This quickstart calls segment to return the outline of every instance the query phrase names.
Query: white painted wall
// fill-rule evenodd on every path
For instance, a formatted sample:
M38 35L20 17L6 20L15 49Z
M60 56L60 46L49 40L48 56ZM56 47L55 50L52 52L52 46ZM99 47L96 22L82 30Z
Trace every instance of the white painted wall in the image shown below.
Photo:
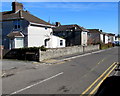
M113 41L119 41L118 37Z
M87 32L82 31L81 34L81 45L83 45L87 46Z
M45 29L45 27L41 27L33 26L30 25L28 28L28 47L35 47L33 46L38 47L39 47L43 45L45 45L45 44L44 40L48 38L49 38L50 34L52 31L52 29L50 28Z
M113 41L115 41L115 36L113 36Z
M50 39L47 44L49 44L45 47L48 48L58 48L65 47L65 39L63 39L59 37L52 35L51 34ZM60 45L60 40L62 40L62 45Z
M110 36L108 37L109 41L107 41L112 43L114 40L115 42L115 36Z
M109 43L108 42L108 37L109 36L105 35L105 44Z
M100 34L100 41L103 42L103 34Z

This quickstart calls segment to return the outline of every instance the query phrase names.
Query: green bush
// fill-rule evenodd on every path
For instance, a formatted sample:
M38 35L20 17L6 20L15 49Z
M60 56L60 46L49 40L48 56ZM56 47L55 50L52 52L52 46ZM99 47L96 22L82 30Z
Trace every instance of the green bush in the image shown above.
M48 49L43 46L40 47L30 47L18 48L22 51L36 51L40 49L42 50L40 51L46 51Z
M100 49L108 49L106 48L114 47L112 43L108 43L108 44L101 43L100 45Z
M40 47L41 51L46 51L48 49L43 46L42 46Z

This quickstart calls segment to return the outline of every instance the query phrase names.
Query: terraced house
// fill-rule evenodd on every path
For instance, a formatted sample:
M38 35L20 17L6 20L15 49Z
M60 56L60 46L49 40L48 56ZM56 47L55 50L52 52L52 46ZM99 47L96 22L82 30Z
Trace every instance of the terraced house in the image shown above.
M56 22L56 28L53 29L53 34L60 37L64 38L66 41L66 46L71 46L80 45L87 46L87 34L88 30L76 24L68 25L62 25L58 22Z
M19 48L26 47L36 47L43 46L43 45L48 48L52 48L65 47L65 40L59 37L53 35L53 30L51 29L55 27L55 26L33 15L28 11L23 10L24 8L23 4L21 3L16 2L12 2L12 11L1 12L2 16L2 20L0 20L0 21L2 24L2 44L6 50L7 49Z
M87 29L89 30L88 35L88 44L94 44L105 43L103 44L112 43L114 40L115 42L115 34L103 32L102 30L96 29Z

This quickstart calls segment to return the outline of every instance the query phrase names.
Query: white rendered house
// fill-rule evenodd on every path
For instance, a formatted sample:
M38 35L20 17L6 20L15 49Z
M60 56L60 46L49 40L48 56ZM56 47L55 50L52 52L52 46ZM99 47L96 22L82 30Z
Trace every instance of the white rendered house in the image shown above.
M25 11L24 12L22 3L14 2L12 2L12 11L1 12L2 14L2 20L0 20L0 21L2 24L2 45L3 45L5 49L12 49L16 48L31 47L36 47L45 46L46 42L46 39L50 39L49 40L54 38L50 38L53 34L52 35L53 31L52 28L56 27L55 26L35 16L31 14L27 11ZM52 48L53 46L51 42L49 45L46 45L47 48ZM65 47L64 45L62 46L59 47ZM56 46L57 49L59 46ZM60 37L55 37L58 38Z

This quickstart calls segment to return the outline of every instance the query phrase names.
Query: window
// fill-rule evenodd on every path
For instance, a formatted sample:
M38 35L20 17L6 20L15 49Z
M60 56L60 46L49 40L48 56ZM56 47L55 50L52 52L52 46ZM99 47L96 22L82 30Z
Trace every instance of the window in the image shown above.
M90 32L89 34L88 32L88 36L91 36Z
M23 40L23 38L16 38L16 40Z
M20 48L24 47L24 38L15 38L15 48Z
M19 29L20 27L20 20L16 20L13 22L14 26L15 29Z
M15 29L17 29L17 25L15 25Z
M47 30L47 27L45 27L45 30Z
M63 36L65 36L65 33L63 33Z
M45 46L47 46L48 42L50 39L50 38L46 39L44 41Z
M84 33L83 33L84 35L86 34Z
M20 25L18 25L18 28L20 28Z
M64 45L63 44L63 40L60 40L60 46Z
M47 39L45 39L45 40L44 43L45 41L45 46L47 46Z

